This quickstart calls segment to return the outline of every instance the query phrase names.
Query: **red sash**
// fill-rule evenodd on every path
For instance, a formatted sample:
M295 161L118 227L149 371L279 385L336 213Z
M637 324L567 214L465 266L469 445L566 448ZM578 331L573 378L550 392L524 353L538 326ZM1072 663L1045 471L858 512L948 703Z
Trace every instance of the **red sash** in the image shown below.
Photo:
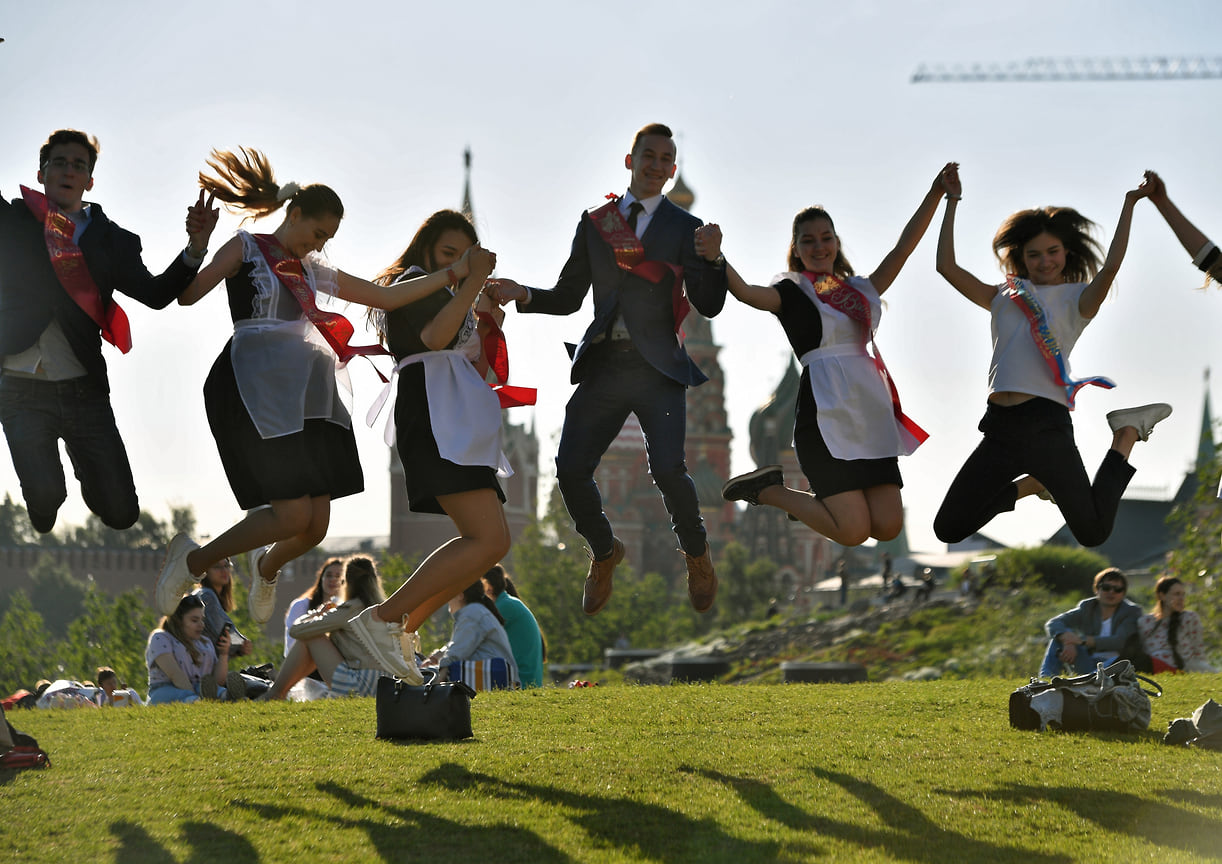
M914 438L918 445L930 436L902 411L897 389L881 356L874 341L869 302L863 294L834 275L807 271L802 274L810 280L819 300L843 313L852 320L862 325L862 343L869 341L872 351L871 358L876 368L888 386L894 414L898 423Z
M340 314L324 311L319 309L305 276L301 260L290 255L273 235L252 235L265 259L279 280L290 292L298 302L308 318L339 358L341 366L357 356L380 355L393 356L390 351L380 344L352 346L348 343L354 335L353 325ZM386 381L380 370L377 375Z
M666 262L646 260L643 245L628 225L618 207L619 196L610 195L611 201L588 214L601 237L612 249L618 266L622 269L655 284L661 284L667 278L672 279L672 311L674 318L674 332L679 333L683 321L690 310L690 304L685 294L682 267Z
M492 314L481 311L476 313L478 319L490 328L482 341L482 349L497 382L489 385L497 395L502 409L536 404L538 389L507 385L509 374L507 343L503 332Z
M71 219L41 193L21 185L22 197L28 208L44 227L44 237L52 266L61 285L74 302L99 326L103 338L124 353L130 352L132 345L130 327L126 314L114 300L103 301L100 291L89 272L81 250L73 240L76 226Z

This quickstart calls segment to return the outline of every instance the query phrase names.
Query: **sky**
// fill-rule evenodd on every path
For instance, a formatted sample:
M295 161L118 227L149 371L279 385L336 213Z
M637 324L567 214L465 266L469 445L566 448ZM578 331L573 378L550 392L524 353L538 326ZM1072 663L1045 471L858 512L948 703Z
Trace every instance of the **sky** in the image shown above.
M863 0L854 3L709 0L639 4L445 2L82 2L7 3L0 27L0 192L10 199L36 180L38 148L51 130L71 126L98 136L102 147L91 194L113 220L142 236L147 266L158 273L185 244L183 218L211 148L257 147L267 153L281 181L326 182L343 197L347 214L326 255L340 269L369 278L396 257L429 212L461 204L464 148L473 151L472 196L480 239L498 254L498 275L549 288L566 260L579 214L628 184L623 162L635 129L658 120L677 131L679 171L696 196L695 215L723 226L725 255L747 279L759 284L783 269L792 216L813 203L827 207L857 272L868 273L882 260L944 162L959 161L965 193L957 217L957 260L981 279L1001 281L989 244L998 224L1014 210L1050 204L1073 206L1099 224L1098 238L1109 244L1123 198L1147 167L1161 172L1173 201L1206 233L1222 239L1217 158L1222 80L1180 81L912 84L909 78L923 64L1011 63L1034 57L1078 58L1216 56L1222 5L1210 2L1036 2L1001 4L939 0ZM1175 414L1134 450L1130 497L1169 498L1196 457L1207 368L1218 363L1222 291L1198 291L1203 281L1151 204L1140 202L1127 255L1111 295L1072 353L1075 375L1109 375L1118 387L1081 392L1073 420L1086 467L1092 474L1110 442L1106 412L1152 401L1172 402ZM127 301L136 347L125 357L107 347L114 410L128 447L143 508L166 520L171 506L193 506L201 533L215 535L240 518L207 427L201 385L231 330L225 298L216 290L198 305L155 311ZM947 486L976 443L987 396L989 316L956 293L933 269L940 212L888 294L876 340L898 384L905 409L932 437L902 464L909 539L915 550L942 551L930 525ZM751 470L747 429L750 413L767 399L793 356L775 319L730 299L712 326L724 373L734 472ZM537 407L512 409L512 422L536 425L545 495L569 386L564 340L576 341L589 322L589 299L581 312L567 317L507 315L512 383L540 388ZM362 417L382 386L366 363L351 366L367 491L333 504L331 537L389 533L389 452ZM1037 545L1064 522L1054 505L1031 498L984 529L1007 544ZM71 480L58 527L87 518L78 487ZM10 460L0 457L0 490L21 498ZM222 213L212 249L238 228L240 218ZM363 309L342 309L358 325ZM254 226L271 232L278 216Z

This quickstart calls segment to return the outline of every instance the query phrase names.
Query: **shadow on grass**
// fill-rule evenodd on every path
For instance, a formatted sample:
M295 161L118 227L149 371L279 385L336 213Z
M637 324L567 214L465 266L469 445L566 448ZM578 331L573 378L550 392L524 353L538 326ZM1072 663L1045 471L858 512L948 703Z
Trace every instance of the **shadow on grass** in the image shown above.
M322 794L330 795L354 811L371 810L379 815L370 818L339 817L320 814L316 809L234 802L234 806L243 807L272 821L291 816L330 823L334 828L363 830L383 861L425 860L432 864L469 864L473 861L518 861L542 864L567 864L574 860L528 830L510 825L473 825L402 807L388 806L383 802L359 794L334 783L322 782L315 785Z
M418 780L421 786L439 786L448 790L469 792L474 788L490 796L533 800L569 811L569 819L585 831L592 845L603 850L613 850L630 860L645 859L663 861L699 860L704 864L714 862L775 861L783 853L808 857L825 855L826 851L812 844L799 845L745 840L727 833L712 819L695 819L674 810L621 797L600 796L566 791L543 785L506 780L472 771L460 765L446 764L427 773Z
M776 821L793 830L814 832L823 837L832 838L867 849L881 850L898 859L944 863L949 860L960 862L989 862L993 864L1067 864L1072 860L1069 856L1044 854L1024 848L999 845L974 839L935 824L919 810L875 785L847 774L813 767L813 775L838 786L870 808L887 828L872 828L809 813L785 801L769 786L757 780L730 776L707 769L687 769L734 790L743 802L764 817Z
M1156 801L1130 793L1076 787L1034 786L1007 784L996 789L978 790L938 790L950 795L1012 801L1030 804L1052 802L1095 824L1100 830L1100 838L1113 833L1125 834L1152 844L1209 858L1217 855L1222 845L1222 819L1204 816L1171 804ZM1222 808L1222 796L1190 789L1169 789L1151 793L1162 797L1202 807Z
M184 842L191 850L185 861L189 864L224 860L229 864L253 864L260 860L257 851L245 837L208 823L188 822L183 824ZM176 864L176 858L140 826L129 822L110 823L109 830L119 843L114 859L119 864Z

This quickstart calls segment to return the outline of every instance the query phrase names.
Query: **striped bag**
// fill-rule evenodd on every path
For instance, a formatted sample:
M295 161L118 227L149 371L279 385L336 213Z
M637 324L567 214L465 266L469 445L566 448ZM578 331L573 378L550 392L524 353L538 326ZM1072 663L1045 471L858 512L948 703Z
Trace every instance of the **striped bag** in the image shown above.
M478 693L496 689L520 689L520 682L516 673L516 669L503 658L498 657L484 660L466 661L454 661L447 666L449 680L456 681L460 680Z

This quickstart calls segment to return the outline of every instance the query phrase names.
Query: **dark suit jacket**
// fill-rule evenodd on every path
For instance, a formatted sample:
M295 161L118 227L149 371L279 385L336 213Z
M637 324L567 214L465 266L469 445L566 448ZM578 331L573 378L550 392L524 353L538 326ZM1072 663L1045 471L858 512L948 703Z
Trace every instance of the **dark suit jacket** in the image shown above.
M1066 631L1074 631L1083 636L1099 636L1102 624L1098 598L1092 597L1079 602L1078 606L1049 620L1045 626L1046 634L1053 639ZM1128 638L1137 632L1137 624L1142 614L1141 607L1125 598L1113 614L1111 637L1098 639L1092 650L1096 652L1122 651Z
M686 386L697 386L708 379L688 356L676 335L670 283L654 284L619 268L612 251L585 212L581 218L569 257L554 289L531 289L531 303L517 306L519 312L564 315L578 311L592 285L594 294L594 319L572 353L572 383L580 383L586 373L587 351L596 337L607 332L619 311L638 351L659 371ZM695 254L694 231L703 223L697 218L663 197L641 238L647 259L681 265L689 301L696 312L710 318L721 312L728 289L724 264L713 265Z
M41 224L19 198L10 203L0 198L0 357L30 349L53 318L58 321L72 349L92 380L104 389L108 389L105 363L101 351L101 328L72 300L60 283L50 263ZM87 267L104 300L110 300L117 291L155 309L164 308L188 287L197 271L183 262L181 252L161 275L153 276L142 263L140 238L110 221L97 204L91 204L91 221L79 240Z

